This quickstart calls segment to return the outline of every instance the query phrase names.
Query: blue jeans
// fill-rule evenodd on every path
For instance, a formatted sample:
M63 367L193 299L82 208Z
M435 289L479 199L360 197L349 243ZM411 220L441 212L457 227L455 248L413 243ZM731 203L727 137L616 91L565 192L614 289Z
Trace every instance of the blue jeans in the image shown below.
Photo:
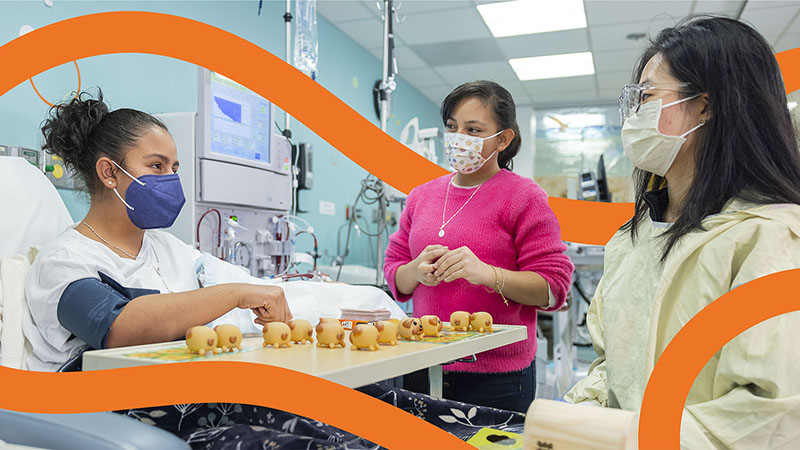
M535 366L533 361L531 365L520 371L503 373L484 373L448 372L443 374L443 397L447 399L477 405L525 413L535 397L536 383ZM404 389L429 394L428 374L427 370L410 373L404 377Z

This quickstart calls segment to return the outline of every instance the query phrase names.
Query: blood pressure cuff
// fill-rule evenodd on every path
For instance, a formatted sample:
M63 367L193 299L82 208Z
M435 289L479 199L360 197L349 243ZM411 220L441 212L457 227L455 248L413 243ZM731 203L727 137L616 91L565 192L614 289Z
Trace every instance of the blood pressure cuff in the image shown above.
M63 327L95 349L105 348L107 336L111 325L129 301L140 296L161 293L157 290L149 289L126 288L102 272L98 272L100 279L94 278L85 278L70 283L64 291L58 304L57 311L57 319Z

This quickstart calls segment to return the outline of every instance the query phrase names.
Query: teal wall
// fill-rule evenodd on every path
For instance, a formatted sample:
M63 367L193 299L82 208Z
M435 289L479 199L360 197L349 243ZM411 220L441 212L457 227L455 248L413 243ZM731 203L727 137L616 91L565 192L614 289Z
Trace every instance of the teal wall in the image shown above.
M38 28L67 18L104 11L139 10L172 14L208 23L236 34L281 57L285 51L285 33L283 15L284 1L264 1L261 14L257 15L259 1L129 1L111 2L55 0L52 9L37 1L0 1L0 43L5 43L17 37L22 24ZM177 60L152 55L118 54L79 60L83 89L100 85L111 108L130 107L153 113L197 111L197 66ZM295 142L310 142L313 147L314 186L312 190L300 192L300 206L309 212L302 216L314 226L320 242L320 251L332 256L336 254L336 230L345 222L345 205L355 200L366 172L297 121L291 120ZM319 15L319 51L318 82L358 112L378 126L372 102L372 85L381 75L380 61ZM0 97L0 143L40 149L42 137L39 128L49 108L37 96L27 81ZM414 116L419 116L421 127L441 127L437 106L400 78L393 99L393 116L389 122L388 133L397 139L404 124ZM35 76L36 87L51 102L64 98L78 87L74 65L67 64ZM358 237L353 233L349 263L373 265L375 257L365 236ZM67 190L59 190L74 220L79 220L88 210L87 195ZM318 202L322 200L336 202L336 216L319 216ZM298 250L311 250L311 243L300 240ZM371 211L363 206L365 219L371 218ZM342 131L348 133L348 124L341 123ZM328 264L331 258L323 258L322 263ZM279 123L284 126L281 113Z

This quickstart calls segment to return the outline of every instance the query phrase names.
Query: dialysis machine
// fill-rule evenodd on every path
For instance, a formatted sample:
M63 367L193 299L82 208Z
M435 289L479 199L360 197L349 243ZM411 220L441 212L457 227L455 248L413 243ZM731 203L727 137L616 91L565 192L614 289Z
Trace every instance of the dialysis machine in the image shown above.
M291 209L292 185L290 173L291 146L287 139L275 132L275 107L267 100L241 85L221 75L199 67L198 113L172 113L157 115L167 126L175 141L181 166L179 172L186 199L186 204L172 227L168 230L186 243L248 269L252 275L262 277L282 273L293 251L293 244L289 239L289 221L286 217Z

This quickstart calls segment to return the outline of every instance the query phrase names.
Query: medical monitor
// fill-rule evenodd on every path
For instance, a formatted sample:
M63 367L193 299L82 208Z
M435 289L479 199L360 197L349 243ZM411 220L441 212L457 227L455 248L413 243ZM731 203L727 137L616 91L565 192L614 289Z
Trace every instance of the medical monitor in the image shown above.
M203 159L208 159L264 169L281 173L288 173L289 160L286 151L285 137L275 135L275 109L271 102L249 89L222 75L199 67L198 126L198 156Z
M604 160L604 156L601 154L599 158L598 166L597 171L597 179L598 201L605 202L611 202L612 198L611 193L609 189Z

